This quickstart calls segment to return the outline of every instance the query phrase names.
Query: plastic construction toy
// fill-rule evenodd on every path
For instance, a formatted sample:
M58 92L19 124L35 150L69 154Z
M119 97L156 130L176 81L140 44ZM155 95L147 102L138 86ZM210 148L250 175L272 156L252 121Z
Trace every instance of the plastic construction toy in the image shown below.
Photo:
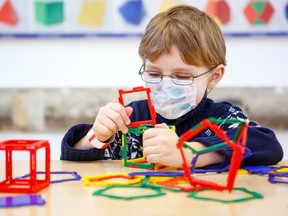
M244 166L243 168L248 171L248 173L252 174L256 174L263 175L271 173L272 171L276 171L276 170L280 169L280 167L266 166Z
M108 186L103 189L98 190L93 193L94 196L104 196L110 198L118 199L133 200L131 199L146 198L155 197L164 195L167 193L162 192L162 190L158 187L150 187L139 185L119 185L111 186L112 185ZM126 188L126 190L137 188L139 192L139 190L143 190L144 191L143 194L135 195L127 195L127 193L123 194L115 194L111 192L110 190L112 190L116 188ZM149 192L149 193L147 192L148 190Z
M0 150L5 150L6 166L6 179L0 182L0 192L19 193L35 193L41 190L46 187L50 184L50 146L48 140L8 140L0 142ZM13 178L13 167L12 152L14 151L28 151L30 154L30 178L26 179ZM45 150L45 179L37 179L37 164L36 151L42 148L46 149Z
M181 192L182 190L178 188L168 187L161 185L158 184L158 182L161 182L167 180L175 178L173 177L157 177L145 176L144 180L138 184L149 188L153 187L156 188L164 189L175 192Z
M288 184L288 173L284 173L282 172L280 173L273 173L269 174L268 181L272 183L277 183ZM286 178L286 181L283 179Z
M127 144L126 142L127 138L126 134L122 134L122 161L125 167L137 168L141 168L150 170L169 169L173 169L170 167L168 167L164 165L155 163L148 163L144 157L133 159L128 160L127 157ZM143 134L146 129L151 128L151 125L144 124L136 128L132 128L128 126L128 130L130 134L131 133Z
M55 174L62 175L71 175L74 177L64 179L52 180L50 181L51 185L53 183L59 183L69 181L76 181L81 180L81 176L76 172L64 171L53 171L49 173L53 175ZM20 179L22 178L26 178L30 176L30 174L28 174L21 176L17 177L17 179L20 178ZM38 171L37 174L44 174L46 173L42 171Z
M0 197L0 208L21 207L22 206L40 205L43 205L47 202L43 199L42 199L41 195L36 194L34 195L26 195L14 196L4 197Z
M124 173L122 174L106 174L95 176L84 176L82 180L84 184L88 186L91 185L100 185L104 186L111 185L127 185L136 184L140 182L144 179L144 176L129 176L128 174L124 174ZM118 181L120 180L114 181L109 181L114 179L121 179L126 181Z
M165 177L173 177L184 176L184 173L183 172L169 171L167 172L163 171L159 172L155 171L156 172L133 172L127 173L131 176L137 176L141 175L148 176Z
M207 197L199 196L199 193L201 193L205 190L199 191L192 191L188 196L188 197L196 199L204 200L209 201L214 201L224 203L229 203L242 202L254 199L262 199L263 197L262 195L256 192L250 191L245 188L234 188L233 191L240 191L249 195L251 196L244 196L240 198L234 199L227 199L215 198L211 198ZM223 195L220 196L223 197Z
M124 90L122 89L118 90L119 94L118 100L121 105L125 106L125 102L123 96L126 94L137 93L141 93L146 92L147 99L148 103L148 106L150 111L150 115L151 119L148 119L141 121L132 122L128 125L132 128L138 127L144 124L153 125L157 124L156 123L156 112L151 100L150 94L151 92L150 88L145 88L142 86L139 87L135 87L131 90Z
M200 184L210 189L221 190L227 190L230 192L232 191L237 172L240 167L245 150L247 134L248 123L247 122L234 119L218 120L214 118L208 118L210 119L205 119L191 129L187 131L180 137L178 142L177 147L180 151L183 162L182 167L183 168L185 177L189 180L190 184L193 186ZM222 148L227 145L233 150L233 151L227 178L227 185L221 185L194 178L191 176L191 169L193 173L194 168L199 155L207 153ZM208 128L224 141L223 142L210 147L208 147L202 150L198 151L192 148L185 143L185 141L189 140L207 128ZM217 124L238 124L238 130L232 140L229 139L226 134ZM196 155L192 162L192 166L190 171L187 161L185 157L183 148L189 148Z
M153 127L156 123L156 114L155 109L151 101L150 92L151 92L150 88L145 88L142 86L138 87L136 87L131 90L124 90L122 89L118 90L119 94L119 98L118 99L119 103L125 106L124 96L125 94L138 93L146 93L146 96L150 113L150 119L146 119L141 121L131 122L128 127L129 133L141 134L145 133L143 132L148 129ZM148 163L144 157L133 159L128 160L127 157L127 146L126 142L127 138L126 134L122 134L122 161L125 167L130 167L147 169L154 170L163 169L168 167L165 166L160 164ZM175 130L175 126L169 126L170 129Z

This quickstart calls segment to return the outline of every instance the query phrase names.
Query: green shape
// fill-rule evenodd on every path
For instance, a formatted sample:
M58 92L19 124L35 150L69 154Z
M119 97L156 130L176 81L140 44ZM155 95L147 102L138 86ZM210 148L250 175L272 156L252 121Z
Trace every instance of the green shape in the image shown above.
M140 185L117 185L113 186L108 186L103 189L98 190L93 193L94 196L104 196L110 198L119 199L130 200L140 198L147 198L161 196L167 194L163 192L162 192L160 188L154 187L148 187ZM145 190L150 190L154 193L140 195L130 196L125 196L125 194L121 195L120 193L119 195L109 194L108 190L110 190L114 188L137 188Z
M264 24L263 20L260 18L259 18L255 20L254 24L256 25L260 25Z
M266 5L266 3L264 2L253 2L252 5L255 10L256 10L257 14L262 14Z
M210 201L214 201L224 203L229 203L242 202L254 199L262 199L263 197L263 195L259 194L259 193L251 191L245 188L234 188L233 191L241 191L249 195L247 197L243 197L238 199L234 199L228 200L214 198L204 197L198 196L198 193L202 192L200 191L194 191L188 195L188 197L196 199Z
M64 18L64 3L59 1L60 2L45 2L37 1L35 2L35 6L36 20L40 23L41 23L45 25L50 25L59 23L63 22Z

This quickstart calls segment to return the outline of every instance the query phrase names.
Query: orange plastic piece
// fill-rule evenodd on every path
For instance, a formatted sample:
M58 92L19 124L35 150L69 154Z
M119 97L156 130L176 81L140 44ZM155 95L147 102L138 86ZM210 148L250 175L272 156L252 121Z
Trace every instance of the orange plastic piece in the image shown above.
M0 182L0 192L17 193L35 193L41 190L46 187L50 184L50 146L48 140L8 140L0 142L0 150L5 150L6 166L6 179ZM12 152L15 151L29 151L30 155L30 178L13 178L13 167ZM37 179L37 166L36 151L42 148L45 148L45 179Z

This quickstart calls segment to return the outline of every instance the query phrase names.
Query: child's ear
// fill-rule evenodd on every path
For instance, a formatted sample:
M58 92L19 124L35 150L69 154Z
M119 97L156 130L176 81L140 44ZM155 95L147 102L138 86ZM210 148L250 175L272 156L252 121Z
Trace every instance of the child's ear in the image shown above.
M223 76L225 72L225 66L221 64L222 65L219 65L214 69L210 78L208 84L207 88L209 89L213 89L217 84L218 83L219 83Z

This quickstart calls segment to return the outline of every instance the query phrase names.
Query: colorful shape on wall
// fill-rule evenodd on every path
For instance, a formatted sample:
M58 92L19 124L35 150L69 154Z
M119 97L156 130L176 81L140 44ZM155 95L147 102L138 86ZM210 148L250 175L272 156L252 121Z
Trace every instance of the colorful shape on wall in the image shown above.
M18 17L16 12L10 0L6 0L3 4L0 10L0 22L2 22L9 25L14 26L18 23Z
M163 1L160 6L159 11L160 12L165 11L171 7L174 6L178 4L184 4L187 2L184 0L163 0Z
M244 10L244 13L248 21L251 25L268 24L270 20L274 13L274 9L270 2L268 1L263 0L259 1L252 1L249 3L247 5Z
M229 23L231 15L230 14L230 8L226 0L210 0L207 5L206 8L206 12L215 19L215 20L220 26Z
M80 13L77 20L79 24L92 27L99 28L99 27L103 26L104 18L106 7L106 0L82 0L82 5Z
M50 25L62 23L64 19L64 3L60 1L50 2L36 1L35 4L35 8L36 18L37 22L38 22L45 25Z
M145 16L146 15L146 11L144 6L142 0L129 0L119 8L119 11L122 16L126 22L131 24L134 25L139 25Z

